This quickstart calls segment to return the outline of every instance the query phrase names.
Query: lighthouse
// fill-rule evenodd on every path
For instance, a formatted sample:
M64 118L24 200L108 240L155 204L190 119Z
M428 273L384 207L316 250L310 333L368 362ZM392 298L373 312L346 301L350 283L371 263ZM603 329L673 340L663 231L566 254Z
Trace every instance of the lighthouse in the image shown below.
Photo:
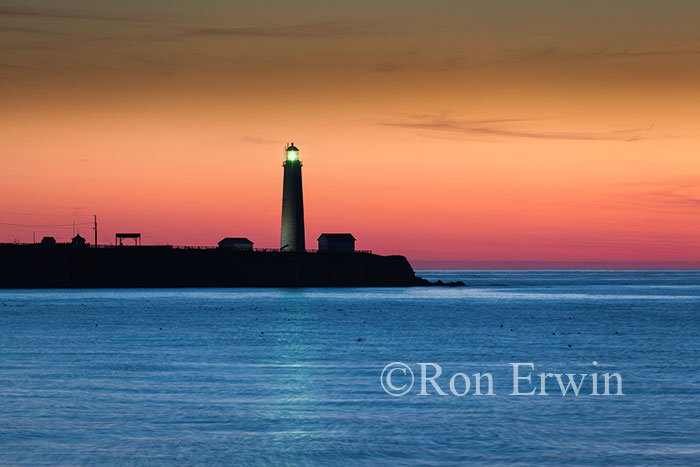
M280 250L287 252L305 252L305 239L304 218L302 184L301 163L299 157L299 150L291 142L285 149L286 158L283 164L284 169L281 237Z

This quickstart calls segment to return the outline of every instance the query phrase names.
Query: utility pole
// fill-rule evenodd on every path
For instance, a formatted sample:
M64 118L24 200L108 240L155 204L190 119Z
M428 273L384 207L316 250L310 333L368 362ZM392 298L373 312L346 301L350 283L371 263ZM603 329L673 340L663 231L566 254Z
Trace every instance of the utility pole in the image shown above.
M97 248L98 244L98 239L97 220L96 215L92 216L94 217L94 247Z

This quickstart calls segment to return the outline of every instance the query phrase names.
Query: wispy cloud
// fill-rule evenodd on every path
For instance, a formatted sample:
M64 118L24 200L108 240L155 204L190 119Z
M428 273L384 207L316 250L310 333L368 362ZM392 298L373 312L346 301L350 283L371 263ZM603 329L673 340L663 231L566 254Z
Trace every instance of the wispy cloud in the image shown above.
M129 57L134 61L134 62L143 66L150 70L162 75L170 75L174 74L174 66L166 60L159 58L154 58L141 54L134 54Z
M577 53L560 51L557 49L550 49L550 52L541 56L545 59L549 57L555 58L570 59L632 59L660 57L679 56L696 56L700 55L700 49L683 49L661 50L642 50L626 49L617 51L611 50L603 50Z
M59 9L41 8L15 7L0 7L0 17L27 18L51 18L74 19L102 21L137 21L135 22L149 21L143 18L119 16L104 16Z
M614 184L605 207L614 209L621 208L643 212L686 217L689 226L695 225L694 220L700 213L700 173L686 175L650 180L632 181Z
M65 35L65 33L49 30L33 28L12 26L0 25L0 31L7 32L33 33L48 34L52 34Z
M424 72L428 71L441 73L448 72L461 72L503 66L573 62L597 61L646 60L660 58L694 58L700 56L700 49L639 50L635 49L625 49L619 50L609 49L585 50L581 51L564 49L554 46L550 47L516 50L504 50L488 58L479 54L454 54L446 56L428 57L410 57L405 54L386 58L371 64L369 69L380 72L415 71Z
M628 49L617 50L609 48L585 51L568 50L554 47L517 51L513 51L491 61L462 66L457 61L454 69L484 67L525 63L548 63L594 61L642 60L658 58L681 57L692 58L700 56L700 49L682 49L650 50ZM451 67L444 67L449 71Z
M270 139L251 136L241 136L240 139L250 143L257 144L263 144L267 145L270 144L280 144L280 140L274 140Z
M691 197L676 193L668 192L666 193L656 193L655 196L658 200L663 202L700 208L700 196Z
M344 36L372 33L376 31L368 24L343 21L330 21L328 22L320 22L290 25L216 28L212 27L193 28L178 35L181 37L286 37L291 38Z
M157 28L152 28L147 32L123 28L103 32L85 31L60 31L15 25L9 26L0 25L0 32L30 33L63 36L75 36L58 42L54 41L30 42L16 40L2 45L3 49L71 51L78 45L82 48L93 46L100 47L105 44L142 47L156 43L213 38L233 40L237 38L292 40L352 37L379 33L380 29L376 24L346 21L326 21L294 24L222 27L184 26L161 22ZM147 18L89 15L91 14L48 9L14 8L0 8L0 18L15 18L16 22L28 21L34 18L48 18L145 23L153 22ZM206 55L194 52L194 55Z
M663 204L669 204L685 206L700 207L700 195L693 196L691 193L684 193L682 189L675 187L667 187L665 188L658 188L637 194L637 196L641 196L648 200L654 201Z
M613 141L625 141L629 142L647 138L651 128L636 128L615 130L604 132L563 131L550 131L516 128L513 124L531 121L531 119L514 119L508 118L473 120L456 120L443 118L435 116L416 116L406 121L381 123L381 125L446 134L455 134L471 138L495 137L506 138L521 138L551 140Z
M660 206L683 208L691 208L694 210L700 209L700 174L690 174L683 177L652 181L620 183L619 186L630 188L631 192L624 194L625 197L630 198L647 203L653 203Z

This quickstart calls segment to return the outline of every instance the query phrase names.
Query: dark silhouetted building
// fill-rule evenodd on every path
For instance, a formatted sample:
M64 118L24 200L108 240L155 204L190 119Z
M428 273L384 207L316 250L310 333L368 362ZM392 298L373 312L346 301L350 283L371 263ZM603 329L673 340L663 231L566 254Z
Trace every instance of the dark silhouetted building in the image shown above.
M252 251L254 243L246 238L235 237L237 238L227 237L218 242L218 247L221 249L228 249L237 250Z
M74 246L85 246L86 244L86 239L84 238L79 234L76 235L76 236L72 238L71 243Z
M283 164L284 169L282 215L281 236L281 240L280 247L281 251L287 251L291 252L300 251L305 251L305 236L303 203L301 163L299 157L299 151L292 142L286 147L286 159Z
M355 238L349 233L323 233L318 239L318 248L319 252L354 252L355 248Z
M56 245L57 242L56 241L54 237L46 236L42 238L41 243L43 245Z

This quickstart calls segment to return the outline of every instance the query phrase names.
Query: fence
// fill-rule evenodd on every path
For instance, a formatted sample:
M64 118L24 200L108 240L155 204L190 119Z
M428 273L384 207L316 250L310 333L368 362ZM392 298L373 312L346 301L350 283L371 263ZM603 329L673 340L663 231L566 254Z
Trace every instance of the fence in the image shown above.
M96 246L88 244L84 246L86 247L103 249L126 248L165 248L183 250L217 250L220 248L216 246L200 246L178 245L123 245L103 244ZM0 245L29 246L33 245L38 246L42 246L42 243L34 243L6 242L4 243L0 243ZM251 251L258 252L286 252L288 251L272 248L255 248ZM65 247L66 246L72 246L70 242L60 242L55 244L55 246ZM353 250L356 253L372 254L372 250ZM306 249L305 253L319 253L319 249ZM243 252L247 250L239 250Z

